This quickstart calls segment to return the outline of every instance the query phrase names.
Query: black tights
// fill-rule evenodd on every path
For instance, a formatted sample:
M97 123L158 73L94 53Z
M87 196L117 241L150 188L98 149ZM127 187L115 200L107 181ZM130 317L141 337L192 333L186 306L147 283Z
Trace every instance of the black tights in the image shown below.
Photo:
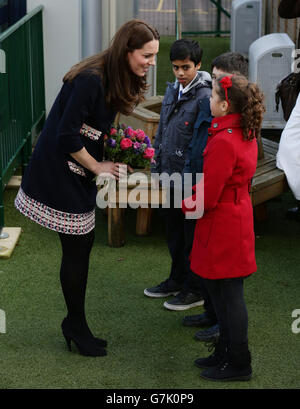
M59 233L62 247L62 260L60 272L60 276L61 284L68 312L68 318L73 328L81 332L90 332L86 321L85 312L85 297L88 275L90 253L94 242L94 229L90 233L83 235L72 235Z
M220 340L224 341L227 344L235 345L246 344L248 341L248 315L244 297L243 284L244 278L234 278L230 279L211 280L205 279L205 285L211 297L215 310L220 328Z

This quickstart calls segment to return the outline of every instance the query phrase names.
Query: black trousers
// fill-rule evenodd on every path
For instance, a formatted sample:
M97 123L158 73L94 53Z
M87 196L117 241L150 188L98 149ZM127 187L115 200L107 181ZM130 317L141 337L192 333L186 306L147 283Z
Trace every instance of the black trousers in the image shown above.
M193 219L185 219L185 216L180 208L171 207L167 209L161 209L161 214L165 221L166 233L166 239L171 259L171 269L169 278L182 286L183 291L202 295L204 299L204 308L206 313L213 321L217 321L216 315L209 295L207 291L202 278L193 272L190 268L189 256L192 249L195 228L197 220ZM170 202L172 206L172 194L171 196Z
M206 279L204 281L212 301L217 317L220 328L220 340L229 345L236 345L247 344L248 340L248 314L244 298L244 278L235 278L231 279L212 280Z
M190 263L189 256L191 252L193 244L194 236L195 229L197 221L196 219L184 219L185 245L184 255L187 268L188 272L184 282L183 287L186 292L190 292L197 293L201 294L204 300L204 309L207 316L213 321L217 323L217 318L213 304L210 296L206 288L203 278L193 272L190 267Z

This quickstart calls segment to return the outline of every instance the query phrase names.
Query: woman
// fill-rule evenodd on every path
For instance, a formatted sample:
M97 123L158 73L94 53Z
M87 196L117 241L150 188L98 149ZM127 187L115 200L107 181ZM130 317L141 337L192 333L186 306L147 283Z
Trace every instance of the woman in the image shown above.
M102 53L91 57L74 66L65 76L62 88L54 103L22 181L21 187L15 201L17 209L32 220L45 227L58 232L62 247L62 260L60 274L61 283L68 313L62 324L62 330L70 351L72 340L82 355L95 356L106 356L107 341L94 337L87 324L84 306L90 254L94 239L96 194L95 175L108 173L117 178L122 177L121 164L103 160L103 136L111 126L117 112L128 114L140 103L147 88L146 75L151 65L155 65L155 59L159 46L159 34L155 29L142 20L131 20L123 25L116 34L109 48Z
M287 218L293 220L300 221L300 186L299 171L300 167L299 154L299 133L300 101L300 97L298 96L295 106L283 131L281 137L277 157L277 167L285 172L289 186L291 189L297 201L297 206L287 210ZM300 16L300 0L281 0L278 9L278 13L281 18L290 19L294 19ZM298 44L300 44L300 30L298 36Z

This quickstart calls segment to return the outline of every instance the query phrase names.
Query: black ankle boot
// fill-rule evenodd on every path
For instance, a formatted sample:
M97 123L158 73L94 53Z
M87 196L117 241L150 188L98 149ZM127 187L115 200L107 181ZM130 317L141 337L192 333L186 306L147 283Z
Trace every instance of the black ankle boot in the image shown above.
M201 373L201 377L208 380L215 381L247 381L251 379L252 374L251 361L251 357L250 353L248 349L248 345L244 344L239 344L228 348L228 353L225 360L217 366L207 369Z
M211 351L214 347L214 352L209 356L205 358L199 358L194 361L195 365L200 368L210 368L218 365L225 360L227 348L227 344L220 340L210 345L208 350Z
M99 356L103 356L108 355L106 351L103 347L104 344L107 344L105 340L98 339L92 336L89 330L87 331L81 332L71 326L70 322L66 317L61 324L62 331L66 341L69 350L71 351L71 340L75 343L80 354L86 356L92 356L94 357Z

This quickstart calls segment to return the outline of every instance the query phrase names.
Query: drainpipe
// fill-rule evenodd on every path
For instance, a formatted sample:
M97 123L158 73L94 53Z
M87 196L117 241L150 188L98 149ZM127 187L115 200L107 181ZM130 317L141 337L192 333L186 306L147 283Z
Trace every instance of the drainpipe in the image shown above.
M102 0L82 0L82 59L98 53L102 50L102 32L101 27L102 5Z

